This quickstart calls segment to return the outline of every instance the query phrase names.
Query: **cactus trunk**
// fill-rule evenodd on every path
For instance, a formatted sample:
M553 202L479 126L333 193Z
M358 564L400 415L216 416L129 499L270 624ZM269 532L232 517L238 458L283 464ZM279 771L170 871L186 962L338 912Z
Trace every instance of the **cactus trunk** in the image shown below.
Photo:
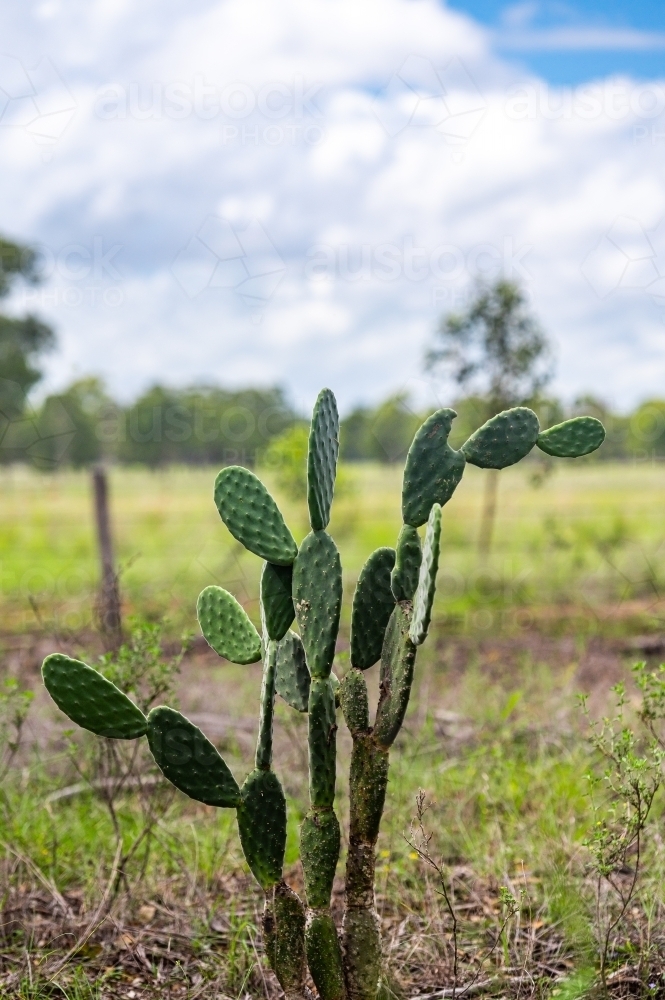
M350 775L350 833L346 867L345 913L343 931L343 943L347 985L349 1000L376 1000L381 970L381 947L379 922L375 904L375 851L387 788L389 751L377 745L371 731L354 733Z
M344 1000L346 994L339 940L330 907L333 883L340 849L340 829L333 807L335 788L336 754L336 736L335 699L331 679L312 678L309 700L309 753L310 809L301 827L301 853L308 909L307 914L306 944L308 965L321 1000Z

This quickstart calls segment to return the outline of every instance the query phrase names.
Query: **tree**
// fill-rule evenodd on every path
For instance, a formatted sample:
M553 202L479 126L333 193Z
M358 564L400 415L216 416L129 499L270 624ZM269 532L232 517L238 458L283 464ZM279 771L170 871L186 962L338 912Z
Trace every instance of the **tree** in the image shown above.
M446 374L462 389L473 394L484 405L484 413L478 415L481 423L505 409L530 402L540 394L552 376L551 353L549 343L537 320L529 312L524 294L516 284L501 278L492 285L481 285L466 312L444 316L437 332L434 344L426 356L426 368ZM496 510L498 475L497 470L488 470L478 551L485 557L489 552Z
M64 392L46 397L39 413L38 424L41 442L40 451L40 465L46 469L55 469L63 465L69 465L78 468L90 465L103 457L102 437L98 432L100 424L108 410L114 408L113 401L109 397L101 380L93 376L73 382Z
M18 453L11 440L5 440L5 433L10 423L21 419L25 408L25 397L42 376L42 372L37 362L41 355L55 345L55 335L51 328L31 315L21 318L0 315L0 433L3 439L0 460L16 457ZM16 280L21 278L34 284L38 279L36 254L31 248L0 238L0 298L7 297L13 287Z

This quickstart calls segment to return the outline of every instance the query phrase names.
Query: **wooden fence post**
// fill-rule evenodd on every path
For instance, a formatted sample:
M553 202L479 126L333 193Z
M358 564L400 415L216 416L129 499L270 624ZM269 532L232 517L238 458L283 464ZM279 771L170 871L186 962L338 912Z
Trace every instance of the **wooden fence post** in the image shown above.
M107 649L117 649L122 643L121 609L117 574L115 572L108 500L108 483L106 471L102 465L96 465L93 470L93 489L98 543L101 566L101 583L97 607L98 620Z

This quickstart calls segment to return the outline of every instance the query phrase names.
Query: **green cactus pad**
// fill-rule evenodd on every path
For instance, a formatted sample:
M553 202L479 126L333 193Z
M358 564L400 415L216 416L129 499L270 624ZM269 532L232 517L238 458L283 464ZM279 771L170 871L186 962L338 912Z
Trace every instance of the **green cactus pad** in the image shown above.
M340 829L338 820L332 809L309 812L301 825L300 848L308 907L315 908L329 907L335 873L340 851Z
M253 624L242 607L232 595L218 586L208 586L200 594L197 601L197 615L203 635L211 647L221 656L234 663L243 664L254 663L261 659L261 639Z
M361 571L353 598L350 649L352 666L362 669L368 669L379 660L386 627L394 606L395 601L391 588L391 574L395 561L395 550L387 547L383 547L374 551L366 561Z
M442 511L440 505L434 505L429 518L423 548L423 553L418 584L413 605L413 615L410 627L410 636L415 645L419 645L424 642L429 628L436 586L440 547Z
M504 411L493 417L474 432L461 448L469 463L481 468L502 469L515 464L527 455L535 445L539 435L539 423L536 414L526 407L517 407Z
M292 564L297 553L297 545L274 500L260 480L250 471L242 467L231 466L222 470L217 476L214 493L215 502L222 519L233 536L249 550L268 562L284 566Z
M237 819L242 849L250 869L265 892L281 880L286 840L286 802L280 782L274 772L255 769L247 777L240 791L240 799L237 809Z
M266 630L269 638L278 641L282 639L286 634L295 617L292 595L292 566L280 566L267 562L263 566L260 588L260 593Z
M61 654L51 654L45 658L42 667L42 676L46 688L58 707L77 725L100 736L116 739L133 740L145 735L147 726L146 718L137 706L121 691L100 673L83 662Z
M540 433L536 443L541 450L551 456L569 458L579 457L589 454L598 449L605 439L605 428L599 419L589 416L581 416L567 420Z
M310 675L307 667L304 648L301 639L296 633L289 631L283 639L278 643L277 650L276 675L276 691L284 701L299 712L307 712L310 686Z
M336 719L334 690L330 678L312 678L310 690L308 711L309 771L310 799L312 807L316 809L324 809L332 807L335 791L336 769Z
M348 728L352 735L365 731L369 728L369 710L367 686L364 676L360 670L353 668L347 672L340 685L339 701Z
M318 531L325 529L329 522L334 490L339 444L339 420L335 397L331 390L323 389L319 394L314 408L309 438L307 479L309 516L312 529Z
M409 700L416 654L416 646L410 637L411 612L408 604L397 604L390 620L386 633L381 661L380 688L380 697L374 729L374 738L380 747L387 748L391 746L401 727Z
M307 925L306 936L307 962L320 1000L346 1000L347 994L344 978L340 943L334 921L330 912L310 914Z
M328 677L332 667L339 624L342 595L342 573L339 553L332 538L323 531L309 533L302 543L294 566L293 593L296 617L305 651L308 668L312 677Z
M404 472L402 502L402 514L404 523L417 528L426 522L433 503L437 502L443 506L450 499L461 479L464 471L465 457L463 453L453 450L447 442L453 419L457 414L454 410L445 408L437 411L428 418L417 431L408 453Z
M391 575L391 585L393 596L396 601L412 600L417 586L422 555L421 544L417 529L406 523L402 528L397 541L395 565Z
M180 790L193 799L211 806L235 808L239 802L240 790L230 770L214 746L195 725L177 711L164 706L153 708L148 716L147 736L151 752L160 769L168 780Z

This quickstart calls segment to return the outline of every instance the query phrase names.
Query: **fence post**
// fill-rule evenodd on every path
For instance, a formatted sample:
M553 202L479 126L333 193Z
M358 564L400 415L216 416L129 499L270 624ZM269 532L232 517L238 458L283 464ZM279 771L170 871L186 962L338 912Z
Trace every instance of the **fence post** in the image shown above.
M102 465L96 465L93 470L93 483L95 514L101 567L101 583L97 607L99 624L107 649L117 649L122 641L122 632L121 611L118 581L114 566L113 550L108 501L108 483L106 471Z

